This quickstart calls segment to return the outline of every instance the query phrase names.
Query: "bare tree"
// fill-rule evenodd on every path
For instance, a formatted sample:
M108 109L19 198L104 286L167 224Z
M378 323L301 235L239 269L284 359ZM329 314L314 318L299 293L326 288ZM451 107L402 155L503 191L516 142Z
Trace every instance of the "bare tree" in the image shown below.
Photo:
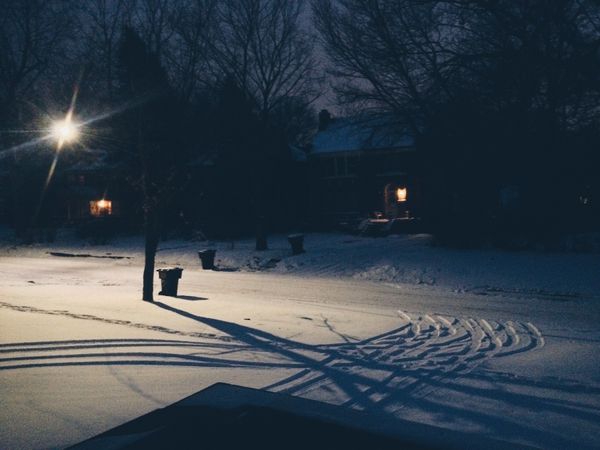
M532 102L532 97L539 96L537 102L556 101L557 90L563 92L570 74L583 69L583 64L573 64L574 60L588 56L594 60L593 53L599 44L598 22L600 18L598 5L587 0L562 0L550 3L543 1L524 2L467 0L424 0L417 2L405 0L314 0L313 7L315 21L331 64L331 72L338 80L337 89L342 101L394 112L411 122L415 116L428 118L435 114L439 105L454 101L468 93L486 97L484 101L500 109L520 94L522 103ZM503 71L503 76L510 76L503 82L490 73ZM535 67L545 57L547 67ZM540 83L547 84L548 90L540 88ZM571 88L577 90L577 83L572 83ZM527 85L531 88L527 93L523 90ZM518 89L509 83L521 84Z
M186 0L179 4L179 14L173 16L173 24L174 32L169 50L165 55L165 59L169 67L174 86L182 98L189 99L202 88L215 82L215 72L210 55L211 41L215 39L218 0Z
M129 24L135 7L135 1L125 0L91 0L81 4L82 14L81 24L86 36L87 54L88 60L94 63L94 77L102 79L103 88L108 99L113 99L116 81L115 66L118 43L123 26Z
M213 47L213 54L223 73L233 76L239 85L255 103L262 120L268 121L271 110L283 99L293 96L314 95L314 63L309 33L301 24L302 3L282 0L235 0L222 3L219 16L219 33Z
M64 62L59 58L64 52L66 43L71 35L73 19L72 2L68 0L5 0L0 15L0 103L6 115L18 103L33 97L32 93L37 88L40 81L52 69L61 66Z
M317 0L312 3L316 27L320 33L323 45L330 62L330 71L337 81L335 88L342 102L346 104L353 104L368 109L393 111L417 130L416 118L429 115L433 106L431 100L449 96L453 94L447 85L447 80L456 68L458 54L457 49L464 36L455 29L453 13L443 2L426 0L418 2L385 0L381 1L346 0Z
M62 83L58 75L64 75L64 68L68 61L66 57L69 40L72 35L74 19L71 1L65 0L7 0L2 3L0 15L0 131L0 146L4 150L32 137L28 134L11 133L11 129L20 129L32 126L39 118L39 109L43 109L50 103L49 99L60 97L59 91ZM10 180L0 190L5 194L10 192L11 198L7 203L12 210L11 217L18 235L23 235L32 224L32 217L36 217L27 203L33 197L31 186L34 182L32 177L28 183L24 182L23 174L39 170L40 160L47 156L37 153L34 159L29 153L26 158L19 157L19 153L14 150L11 159L3 158L0 164L10 165Z
M159 58L164 59L165 52L170 51L171 40L175 32L174 25L184 10L179 2L171 0L136 0L136 6L133 16L133 24L142 39L146 44L149 50L159 56Z
M125 28L120 40L118 55L119 79L119 93L122 99L126 101L145 99L143 103L125 112L114 119L116 131L122 143L116 151L124 152L123 159L132 182L141 192L143 200L145 247L143 280L143 300L152 301L155 258L165 211L183 185L181 178L182 168L185 164L185 144L182 140L183 131L188 125L184 120L184 109L172 93L166 72L163 68L157 55L150 51L133 29Z
M264 198L266 194L264 180L269 174L265 173L268 156L268 132L274 110L282 102L291 97L310 101L316 94L312 45L308 33L301 25L302 2L292 2L284 0L233 0L220 3L219 10L218 34L211 48L212 55L221 72L234 80L252 103L259 119L260 129L256 130L258 141L253 149L248 149L255 154L253 193L257 226L256 237L256 250L263 250L267 248Z

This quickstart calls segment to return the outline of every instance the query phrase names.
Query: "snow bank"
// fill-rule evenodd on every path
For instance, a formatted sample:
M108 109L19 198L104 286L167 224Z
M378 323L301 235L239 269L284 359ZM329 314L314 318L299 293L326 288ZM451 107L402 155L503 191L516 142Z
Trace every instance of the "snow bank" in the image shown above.
M590 254L528 252L510 252L491 249L485 250L460 250L431 246L431 237L427 235L400 235L377 238L332 234L306 234L305 242L306 253L293 256L285 235L270 236L268 251L255 252L253 240L195 242L191 241L173 240L161 242L156 260L158 266L174 265L191 268L199 267L197 251L207 248L217 249L215 263L218 270L249 272L264 271L308 277L340 278L345 277L399 285L432 286L457 292L474 292L480 295L498 296L504 294L528 296L542 296L550 298L595 297L600 294L600 257ZM6 241L0 245L0 256L51 257L48 252L60 252L108 257L131 257L130 264L138 264L143 255L142 237L117 238L110 245L90 245L67 234L60 235L56 243L21 246Z

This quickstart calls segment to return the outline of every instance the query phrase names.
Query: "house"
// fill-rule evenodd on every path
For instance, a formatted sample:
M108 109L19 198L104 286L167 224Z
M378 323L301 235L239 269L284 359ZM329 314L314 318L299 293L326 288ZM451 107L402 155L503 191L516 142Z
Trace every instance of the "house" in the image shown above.
M309 155L312 215L315 222L333 225L365 217L388 220L419 217L421 189L415 139L405 127L398 126L381 117L332 118L325 109L319 116L319 130L315 135Z
M133 201L131 190L124 179L122 173L116 165L106 162L105 154L93 160L83 160L68 166L56 174L55 186L57 202L54 211L54 222L58 224L75 224L99 219L115 221L121 221L135 214L132 210Z

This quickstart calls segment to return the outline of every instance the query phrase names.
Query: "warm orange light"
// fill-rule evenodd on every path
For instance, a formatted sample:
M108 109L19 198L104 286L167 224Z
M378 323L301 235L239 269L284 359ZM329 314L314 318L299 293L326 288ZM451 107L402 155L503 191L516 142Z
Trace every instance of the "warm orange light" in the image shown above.
M112 214L112 201L103 199L96 201L90 201L90 214L96 217L110 215Z
M403 188L397 188L396 192L396 196L397 202L405 202L407 199L407 190L404 186Z

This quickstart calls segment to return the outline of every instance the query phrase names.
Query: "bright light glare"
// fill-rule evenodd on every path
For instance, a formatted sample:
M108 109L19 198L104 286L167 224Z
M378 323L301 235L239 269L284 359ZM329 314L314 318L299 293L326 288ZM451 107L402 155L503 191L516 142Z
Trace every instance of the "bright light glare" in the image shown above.
M407 199L407 189L404 187L400 187L402 188L397 188L396 192L396 196L397 202L405 202Z
M53 124L52 129L52 134L58 142L59 147L62 147L63 144L75 141L78 136L78 132L77 127L70 119L70 117L65 118L67 119L57 121Z

